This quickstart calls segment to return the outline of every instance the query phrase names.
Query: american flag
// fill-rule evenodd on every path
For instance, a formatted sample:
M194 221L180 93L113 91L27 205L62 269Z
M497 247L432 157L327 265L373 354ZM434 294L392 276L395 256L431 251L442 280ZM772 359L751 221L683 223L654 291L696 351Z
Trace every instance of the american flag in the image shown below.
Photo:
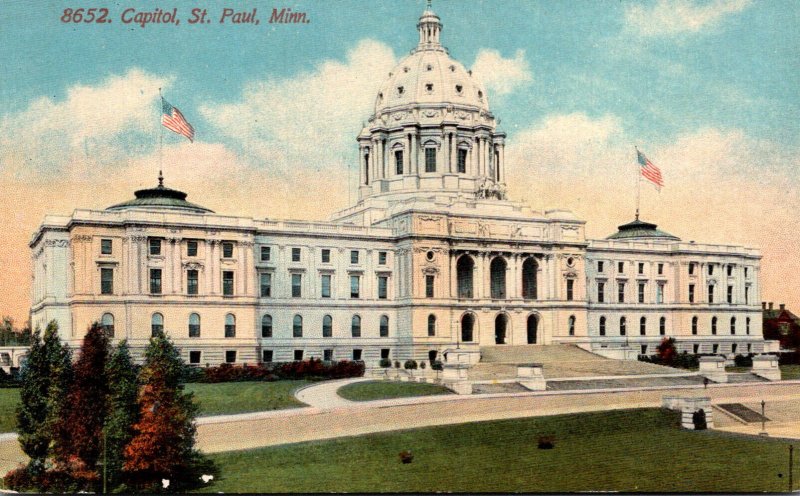
M184 136L193 142L194 136L194 129L188 121L184 117L180 111L169 103L162 97L162 116L161 121L163 126L176 133Z
M660 169L647 158L642 152L637 149L637 156L640 167L641 175L655 185L659 189L664 186L664 184Z

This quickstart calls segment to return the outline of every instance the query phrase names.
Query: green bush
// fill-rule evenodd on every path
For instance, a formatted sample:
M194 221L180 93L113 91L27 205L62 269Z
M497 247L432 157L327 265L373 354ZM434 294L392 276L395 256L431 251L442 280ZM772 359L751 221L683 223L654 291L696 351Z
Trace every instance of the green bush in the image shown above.
M382 368L391 368L392 364L391 360L387 358L382 358L379 363L379 366Z
M440 360L435 360L432 364L431 366L432 370L440 371L443 370L443 362Z
M407 360L404 365L405 370L416 370L418 367L417 361L413 360Z

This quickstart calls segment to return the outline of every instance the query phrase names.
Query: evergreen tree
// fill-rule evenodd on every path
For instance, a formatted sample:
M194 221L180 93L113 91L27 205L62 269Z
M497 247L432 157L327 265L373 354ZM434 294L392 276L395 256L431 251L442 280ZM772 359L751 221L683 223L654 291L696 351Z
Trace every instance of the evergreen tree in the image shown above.
M126 341L121 341L114 350L107 365L107 378L109 386L109 410L106 422L106 473L107 483L109 488L117 487L122 481L122 469L124 461L124 449L134 436L133 426L138 422L139 415L137 401L138 389L137 370L132 361Z
M73 377L67 397L67 405L57 422L54 431L55 438L54 449L56 463L77 477L90 480L99 478L96 468L102 448L103 430L108 409L108 381L106 375L106 366L108 359L108 339L103 327L95 322L88 330L84 338L78 358L73 369Z
M34 474L41 474L45 467L45 462L51 451L54 427L63 410L68 385L71 379L71 355L68 347L61 344L58 335L58 326L56 321L51 321L45 331L44 338L40 339L40 330L37 328L33 335L30 351L21 372L20 404L17 410L19 441L23 451L31 459L27 469Z
M160 333L151 339L145 355L145 363L140 374L141 389L138 396L140 420L134 425L134 437L125 449L124 469L134 485L147 489L154 489L162 479L170 480L170 490L185 490L198 482L200 466L207 463L194 447L196 430L194 422L198 409L191 393L184 392L181 382L184 366L178 351L167 337Z

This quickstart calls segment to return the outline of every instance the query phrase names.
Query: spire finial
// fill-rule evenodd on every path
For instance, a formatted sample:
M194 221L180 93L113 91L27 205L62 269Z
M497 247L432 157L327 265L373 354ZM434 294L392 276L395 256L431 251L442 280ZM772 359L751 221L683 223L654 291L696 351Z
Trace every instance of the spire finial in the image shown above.
M432 9L432 0L427 0L427 9L430 10Z
M158 183L159 181L159 187L163 187L163 182L164 180L162 170L159 170Z

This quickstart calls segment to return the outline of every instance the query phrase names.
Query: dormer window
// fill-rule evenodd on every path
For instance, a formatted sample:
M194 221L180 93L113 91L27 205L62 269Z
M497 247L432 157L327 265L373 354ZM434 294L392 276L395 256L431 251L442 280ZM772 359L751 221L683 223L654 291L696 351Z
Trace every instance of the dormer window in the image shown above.
M455 87L456 91L458 94L462 94L463 88L463 86L461 85L456 85Z
M455 66L450 64L449 69L451 72L455 72Z
M381 93L383 92L379 93L378 97L378 101L381 102L382 102L383 98L383 93Z
M432 71L433 68L431 64L428 64L426 67L426 71Z
M398 95L403 95L404 93L404 88L403 86L399 86L398 88L397 86L397 91Z
M403 70L406 74L407 73L410 71L409 67L404 67Z
M479 90L478 93L478 98L481 99L483 98L483 92Z
M432 93L433 91L433 84L431 83L427 83L426 86L426 90L428 93Z

